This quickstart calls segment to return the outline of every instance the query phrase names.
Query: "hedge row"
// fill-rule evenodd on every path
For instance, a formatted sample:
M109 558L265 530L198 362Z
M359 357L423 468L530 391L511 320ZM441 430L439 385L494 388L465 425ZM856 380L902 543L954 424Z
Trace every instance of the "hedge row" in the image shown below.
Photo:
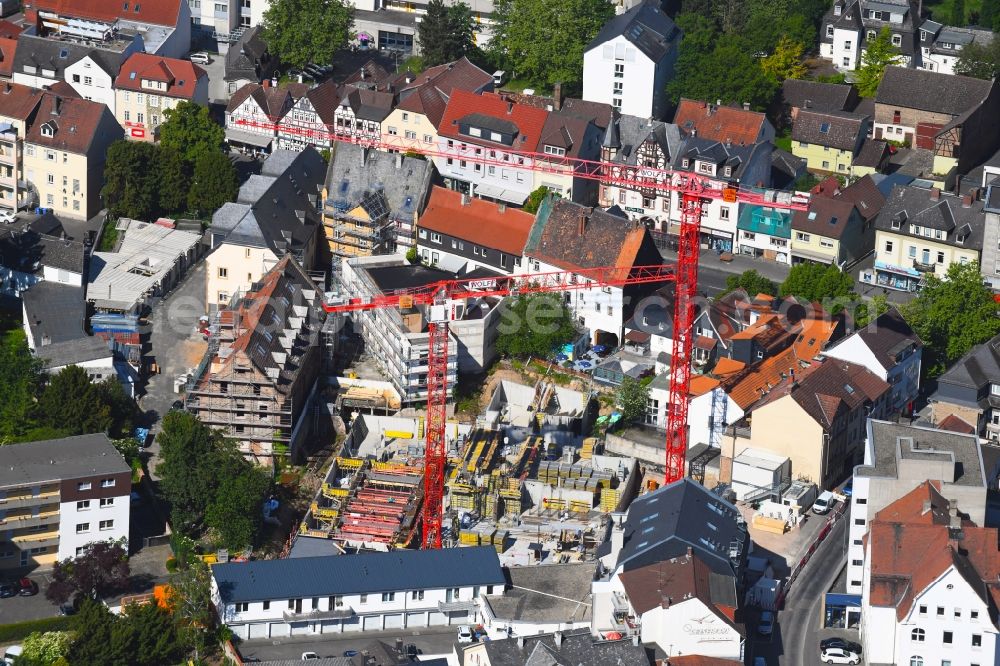
M32 633L37 632L64 631L70 628L72 618L65 616L55 616L46 618L15 623L0 625L0 644L12 643L22 640Z

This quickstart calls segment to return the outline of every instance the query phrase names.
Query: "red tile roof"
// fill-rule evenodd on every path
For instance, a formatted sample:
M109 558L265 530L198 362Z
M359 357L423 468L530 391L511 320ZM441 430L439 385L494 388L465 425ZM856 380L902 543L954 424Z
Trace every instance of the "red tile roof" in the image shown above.
M767 121L765 114L733 107L719 106L695 100L681 99L673 121L683 133L690 135L692 130L696 130L697 136L720 142L730 141L734 144L743 145L751 145L756 144Z
M464 240L477 245L501 251L514 256L521 256L530 230L534 220L533 216L521 210L507 207L502 213L498 204L473 197L467 204L462 204L463 196L460 192L436 186L432 190L427 205L418 222L418 226Z
M495 143L488 139L471 137L459 133L459 120L473 114L483 115L513 123L517 128L518 133L511 150L527 152L537 152L538 142L549 113L545 110L507 102L495 93L484 93L480 95L461 90L455 90L448 102L444 115L438 128L438 134L444 137L458 139L471 144L505 147L505 144Z
M0 85L0 116L26 121L41 100L43 91L25 85L3 81Z
M17 39L20 34L26 29L26 26L19 25L5 19L0 21L0 38L11 39Z
M82 154L87 153L105 114L111 115L104 104L78 98L67 98L48 92L44 92L35 118L25 137L25 142L45 146L64 151ZM54 123L54 136L42 135L42 127Z
M163 57L145 53L133 53L123 64L115 82L115 88L124 90L147 91L140 86L143 79L167 83L167 90L149 91L163 96L192 100L198 80L208 75L204 70L190 61Z
M64 16L93 19L99 21L112 22L119 18L127 20L164 26L176 26L178 22L182 0L33 0L25 3L25 11L49 11Z
M976 434L976 428L954 414L949 414L937 424L937 429L959 433L968 434Z

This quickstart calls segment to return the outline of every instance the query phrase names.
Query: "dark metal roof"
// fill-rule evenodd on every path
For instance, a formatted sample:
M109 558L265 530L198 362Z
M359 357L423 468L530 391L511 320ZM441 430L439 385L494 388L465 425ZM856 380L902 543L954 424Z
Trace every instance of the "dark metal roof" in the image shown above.
M995 82L960 76L900 67L888 67L878 88L875 97L875 103L901 108L914 109L956 116L964 113L985 100Z
M983 242L985 219L982 202L972 202L967 206L963 203L963 199L947 193L939 193L937 199L931 198L935 191L913 186L895 186L876 219L876 228L902 236L922 238L927 236L911 233L910 225L942 231L942 238L933 237L934 242L981 251Z
M320 596L373 593L405 590L434 589L480 585L505 585L505 577L496 552L491 546L432 550L398 550L390 552L226 563L214 565L212 573L223 600L228 603Z
M801 142L831 147L836 149L854 151L863 135L867 122L867 117L849 113L834 111L824 112L801 109L797 116L792 131L792 139Z
M857 96L856 90L852 84L833 84L797 79L788 79L783 83L782 90L785 103L794 108L808 109L820 111L851 111Z
M130 471L129 466L104 433L95 433L58 439L0 446L0 488L67 479L117 474ZM117 494L127 494L127 487Z
M622 35L654 62L659 62L680 40L681 32L671 19L662 11L660 0L644 0L631 9L609 20L586 48L586 52Z
M40 281L21 295L25 313L25 320L36 348L44 345L62 343L84 337L85 309L84 288L48 281Z
M594 638L588 629L561 632L561 645L556 645L555 635L551 633L489 641L482 644L491 666L523 666L527 664L542 666L641 666L654 663L643 645L636 646L629 640L604 641ZM460 647L464 650L469 647Z

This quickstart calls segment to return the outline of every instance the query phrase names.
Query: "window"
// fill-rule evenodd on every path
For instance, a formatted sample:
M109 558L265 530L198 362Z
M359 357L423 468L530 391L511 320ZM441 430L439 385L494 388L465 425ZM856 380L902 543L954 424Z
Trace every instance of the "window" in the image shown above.
M367 594L361 594L359 600L360 604L366 604L367 602Z
M953 631L943 631L943 642L945 645L949 645L953 643Z
M83 81L84 85L90 86L93 84L92 77L88 76L83 76Z
M547 154L557 156L564 156L566 152L564 148L545 144L543 151Z
M945 261L945 253L942 251L938 251L937 254L937 263L942 265Z
M796 235L796 240L804 242L809 242L810 240L810 235L802 232L797 232Z
M944 607L937 607L936 610L936 616L939 617L944 617L944 611L945 611Z
M846 50L850 50L852 46L852 41L850 40L845 40L844 45L844 49Z
M398 135L398 132L396 128L392 126L388 127L388 134L394 136Z
M235 604L235 609L237 613L247 612L249 608L249 602L243 602Z
M470 127L468 131L468 135L475 137L480 137L482 136L482 132L480 128L472 127Z
M978 618L979 612L976 610L971 610L970 613L970 619L975 620L979 619Z
M431 143L433 139L431 135L425 135L427 134L423 135L423 141L426 143Z
M381 598L382 602L390 602L394 601L395 596L395 592L388 592L386 593L382 593Z
M408 121L409 117L408 113L404 112L402 115L402 119L404 122Z
M441 235L438 233L433 233L432 231L431 235L430 240L435 243L441 243Z
M424 590L413 590L411 593L411 600L423 600L425 594Z
M104 508L109 507L114 505L114 498L101 498L99 501L100 508Z
M342 596L335 596L330 596L328 601L329 609L332 610L338 607L342 607L344 602Z
M295 600L293 599L289 599L288 602L288 610L294 610L295 606Z
M925 605L920 605L918 611L920 615L926 616L927 612L927 606Z
M924 666L924 661L922 657L918 656L912 656L910 659L910 666Z
M926 634L925 630L921 628L914 628L911 632L911 641L916 642L924 642Z
M863 560L852 560L852 566L862 566L863 564Z
M406 139L412 140L416 140L417 136L416 132L408 130L407 129L404 133Z
M614 78L623 78L624 74L624 64L619 64L615 63Z
M863 518L858 518L854 519L854 524L859 526L863 526L865 523L865 519Z
M111 478L101 480L101 487L106 488L115 487L115 479Z
M829 249L834 247L834 243L830 240L824 238L820 240L820 245L821 247Z
M318 610L319 606L319 597L315 597L311 599L311 609L314 610Z
M822 168L825 169L829 169L830 165L829 161L824 160L823 162L822 160Z
M885 241L885 252L888 253L892 253L893 251L893 242L891 241Z
M77 511L84 511L89 510L90 506L90 500L84 500L82 501L78 501L76 507L77 505Z
M90 529L90 523L81 523L76 525L76 533L79 534L88 532Z
M893 34L892 37L892 45L896 47L900 47L902 43L902 39L901 35L897 34Z
M77 485L77 490L80 491L86 490L90 490L92 486L91 482L79 482Z
M262 602L262 610L267 612L270 608L270 600L266 600Z
M108 520L104 520L100 521L99 526L99 530L109 530L114 528L114 522L113 518Z
M827 37L831 37L832 38L834 34L834 28L832 25L828 25L826 31L826 33Z
M730 211L729 211L728 207L720 207L719 212L719 216L721 220L729 220Z
M978 648L982 646L982 636L979 634L973 634L971 638L971 644L973 648Z
M916 250L917 250L916 246L915 246L910 245L908 249L908 256L915 259L916 257Z

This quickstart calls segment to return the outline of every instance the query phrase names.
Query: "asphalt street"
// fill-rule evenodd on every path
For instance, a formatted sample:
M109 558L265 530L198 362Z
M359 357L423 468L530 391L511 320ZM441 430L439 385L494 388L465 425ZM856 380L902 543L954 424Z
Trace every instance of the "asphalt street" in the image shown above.
M325 636L310 636L275 638L263 640L243 641L239 643L238 648L242 657L264 661L269 660L299 660L303 652L312 651L323 657L343 656L344 652L348 650L360 651L373 641L378 640L394 645L396 638L402 638L405 644L413 643L425 655L443 654L452 652L457 636L457 627L444 627L427 628L420 630L401 630L347 634L329 634Z

